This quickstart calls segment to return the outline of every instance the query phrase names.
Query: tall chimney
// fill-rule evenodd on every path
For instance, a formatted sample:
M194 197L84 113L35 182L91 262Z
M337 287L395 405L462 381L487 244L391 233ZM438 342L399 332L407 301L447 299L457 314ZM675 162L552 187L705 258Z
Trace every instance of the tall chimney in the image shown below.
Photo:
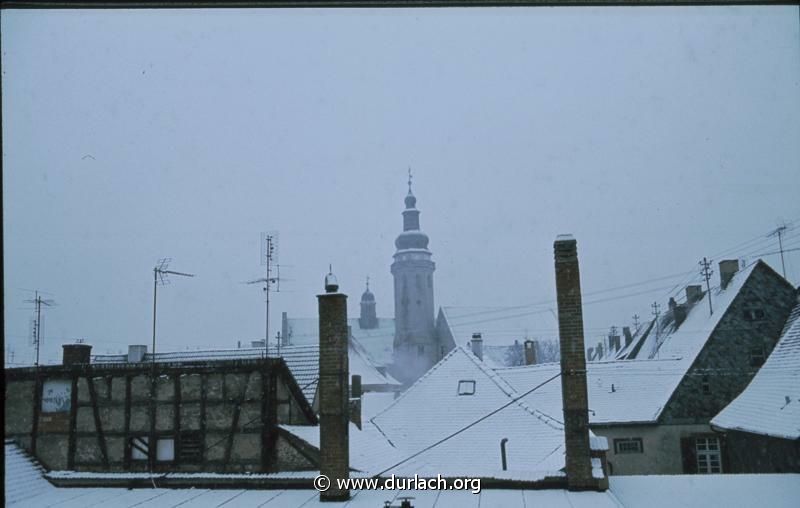
M89 364L90 362L92 345L83 343L74 343L70 344L62 344L63 352L62 363L66 366L85 364Z
M559 235L554 243L554 247L561 367L562 396L566 453L566 471L568 490L586 490L598 488L598 483L592 476L589 439L587 382L580 280L576 241L571 235Z
M526 340L524 343L524 351L525 365L535 365L537 362L537 355L536 342L531 340Z
M349 478L349 385L347 303L347 295L338 292L338 282L331 272L325 278L325 294L318 295L319 317L319 379L320 445L320 474L330 478L330 489L320 492L320 501L343 501L351 499L349 489L340 489L336 480Z
M719 263L720 284L722 289L725 289L739 268L739 261L735 259L733 260L724 260Z
M473 354L482 360L483 358L483 343L481 333L473 333L471 341L471 347Z

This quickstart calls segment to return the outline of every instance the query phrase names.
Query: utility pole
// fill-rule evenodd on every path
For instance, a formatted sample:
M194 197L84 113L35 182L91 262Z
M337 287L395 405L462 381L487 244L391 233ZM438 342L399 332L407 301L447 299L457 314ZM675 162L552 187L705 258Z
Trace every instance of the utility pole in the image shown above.
M661 305L659 305L657 301L652 303L654 304L649 307L654 311L650 313L654 316L655 321L656 333L656 341L658 341L658 318L661 314Z
M709 303L710 315L713 315L713 309L711 300L710 285L710 279L713 272L710 267L711 265L711 261L708 261L705 257L699 263L702 267L701 274L705 279L707 290L708 299Z
M54 305L54 301L50 299L42 299L42 298L38 290L35 290L35 299L24 301L27 303L34 303L36 315L32 339L35 346L35 366L38 367L40 359L41 339L42 338L41 331L41 309L43 305L49 307Z
M637 330L638 332L639 326L639 321L640 317L638 314L634 314L632 317L634 326L634 330Z
M768 238L769 237L777 236L779 243L779 248L781 257L783 278L786 278L786 274L784 256L784 251L782 243L782 237L783 233L787 230L787 225L783 224L768 234Z

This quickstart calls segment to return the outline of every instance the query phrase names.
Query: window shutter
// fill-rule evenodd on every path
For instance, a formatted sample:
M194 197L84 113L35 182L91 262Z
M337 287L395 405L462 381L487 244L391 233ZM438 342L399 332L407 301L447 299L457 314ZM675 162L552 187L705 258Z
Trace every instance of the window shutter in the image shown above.
M697 463L695 445L695 440L690 437L681 438L681 449L683 468L683 472L686 474L697 474Z
M721 464L723 473L729 473L731 472L729 456L726 435L719 435L718 437L720 445Z

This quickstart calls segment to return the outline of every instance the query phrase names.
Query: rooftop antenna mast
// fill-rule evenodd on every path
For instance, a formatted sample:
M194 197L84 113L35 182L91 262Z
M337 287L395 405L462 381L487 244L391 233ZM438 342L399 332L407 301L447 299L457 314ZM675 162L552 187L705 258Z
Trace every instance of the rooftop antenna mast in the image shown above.
M158 261L157 267L156 265L153 270L154 276L154 289L153 312L152 354L151 359L152 359L153 369L155 369L156 339L157 289L159 285L166 285L170 284L170 280L168 279L168 275L174 275L186 277L194 277L194 274L191 274L168 270L168 266L171 261L171 258L163 258Z
M248 284L263 284L262 288L265 296L265 325L264 356L268 357L269 331L269 312L270 294L275 284L276 292L280 292L280 266L278 263L278 242L279 234L277 231L261 232L261 265L266 267L265 272L265 277L245 282ZM276 270L276 275L271 274L274 267Z
M34 300L25 300L26 303L34 303L36 315L31 336L32 341L35 348L35 366L39 366L40 356L40 352L42 340L41 311L42 306L51 307L56 303L51 299L43 299L36 289Z

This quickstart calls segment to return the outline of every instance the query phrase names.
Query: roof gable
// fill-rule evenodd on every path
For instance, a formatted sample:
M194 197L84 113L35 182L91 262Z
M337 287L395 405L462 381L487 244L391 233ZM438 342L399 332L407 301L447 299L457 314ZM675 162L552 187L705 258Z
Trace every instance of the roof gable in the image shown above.
M800 303L793 309L783 333L775 348L745 390L715 417L711 421L712 425L725 429L743 431L786 439L800 439Z

